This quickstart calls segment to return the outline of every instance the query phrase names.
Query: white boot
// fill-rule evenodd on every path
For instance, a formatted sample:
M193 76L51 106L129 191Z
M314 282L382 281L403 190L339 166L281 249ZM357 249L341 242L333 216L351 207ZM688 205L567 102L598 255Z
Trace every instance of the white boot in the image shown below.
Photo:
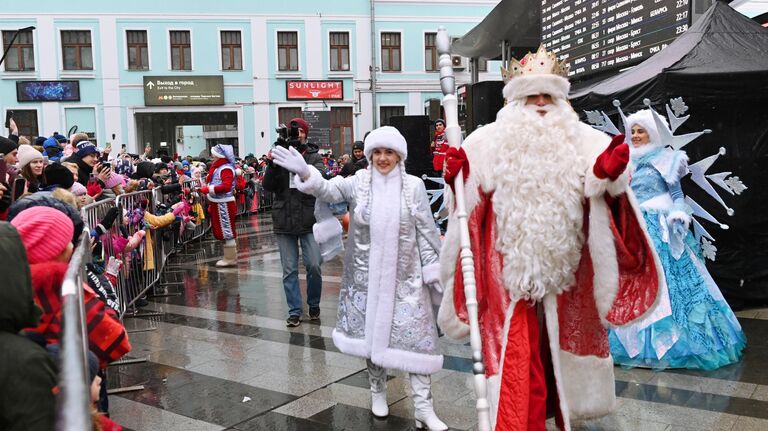
M372 405L371 410L375 417L384 418L388 416L389 412L386 394L386 382L387 374L385 368L374 364L369 359L367 360L369 381L371 387Z
M217 261L215 265L218 267L228 267L237 265L237 246L235 240L228 240L223 247L223 259Z
M447 425L438 418L434 411L431 393L431 378L429 375L409 374L415 413L414 414L417 429L422 429L426 428L430 431L440 431L448 429Z

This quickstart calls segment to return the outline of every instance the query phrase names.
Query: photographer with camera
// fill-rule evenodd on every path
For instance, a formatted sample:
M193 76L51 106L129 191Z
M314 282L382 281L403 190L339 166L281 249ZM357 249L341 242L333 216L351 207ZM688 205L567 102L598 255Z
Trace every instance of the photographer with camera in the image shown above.
M265 190L274 193L272 212L273 225L280 253L283 272L283 285L289 310L289 315L285 325L292 327L299 326L301 322L302 304L298 276L299 243L302 250L302 255L307 274L307 301L310 321L319 319L320 311L319 307L322 285L321 268L321 253L313 235L315 197L297 191L295 175L282 167L272 163L272 152L267 155L268 161L262 185ZM308 145L307 138L309 131L309 125L303 118L293 118L289 127L282 126L278 131L278 139L275 145L285 148L293 147L302 155L306 163L320 170L324 168L322 158L317 151L317 147Z

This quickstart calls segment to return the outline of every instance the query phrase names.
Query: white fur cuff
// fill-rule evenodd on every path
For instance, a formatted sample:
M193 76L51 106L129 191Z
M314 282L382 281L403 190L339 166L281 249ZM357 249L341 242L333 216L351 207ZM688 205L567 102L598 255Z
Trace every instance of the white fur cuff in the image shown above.
M313 225L313 233L316 243L325 243L327 242L335 237L342 235L343 231L341 224L335 217L333 217L318 222Z
M616 403L613 361L611 357L602 358L594 356L578 356L563 350L559 350L559 357L565 392L570 419L587 419L600 417L611 413L615 408Z
M683 222L685 229L688 229L691 219L691 217L684 211L678 210L674 210L669 213L667 217L667 222L671 224L674 221L679 221Z
M295 175L295 180L296 188L301 192L307 194L311 194L320 188L321 184L324 180L321 173L313 166L309 166L310 177L306 180L302 180L299 175Z
M451 280L446 286L438 313L437 320L438 325L443 332L450 338L455 340L459 340L469 336L470 330L469 325L463 322L457 315L454 308L453 281Z
M600 179L595 176L592 166L587 171L585 182L585 195L589 198L596 197L608 192L610 196L614 197L627 192L629 184L629 176L627 171L621 174L616 180L612 181L608 178L604 179Z

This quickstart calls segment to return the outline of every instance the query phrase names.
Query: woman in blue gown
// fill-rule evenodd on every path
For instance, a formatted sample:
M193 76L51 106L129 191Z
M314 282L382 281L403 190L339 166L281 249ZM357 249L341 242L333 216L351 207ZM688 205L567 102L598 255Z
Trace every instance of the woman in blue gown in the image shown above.
M746 343L746 339L737 320L705 266L700 245L689 228L691 208L685 203L679 180L688 173L687 153L663 146L650 110L642 110L628 117L626 123L631 130L630 152L632 171L631 187L639 203L647 228L665 273L666 285L656 309L642 320L630 325L610 330L610 348L616 364L660 369L681 368L711 370L739 361Z

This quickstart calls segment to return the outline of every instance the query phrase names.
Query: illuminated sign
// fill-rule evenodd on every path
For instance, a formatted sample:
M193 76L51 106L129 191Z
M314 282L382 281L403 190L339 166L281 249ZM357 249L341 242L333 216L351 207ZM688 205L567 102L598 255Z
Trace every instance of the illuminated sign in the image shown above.
M542 41L547 49L557 54L560 60L567 60L570 66L570 76L574 77L637 64L664 48L676 38L687 30L690 24L690 0L542 0Z
M23 102L52 101L80 101L79 81L74 80L68 81L17 81L16 85L17 89L17 102Z
M343 81L339 80L320 81L316 80L288 80L286 83L286 100L343 100Z
M202 105L224 105L224 87L222 75L210 76L185 76L144 76L143 81L145 106L179 106Z

